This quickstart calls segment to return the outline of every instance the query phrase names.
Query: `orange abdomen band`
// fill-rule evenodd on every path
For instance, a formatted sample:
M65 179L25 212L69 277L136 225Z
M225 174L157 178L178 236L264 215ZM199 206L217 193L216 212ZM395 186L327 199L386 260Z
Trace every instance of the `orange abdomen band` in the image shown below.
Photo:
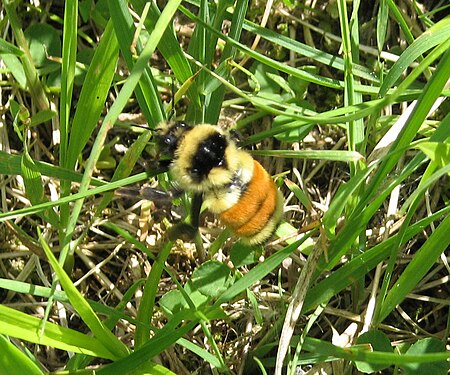
M276 209L277 197L277 189L272 179L265 169L258 162L254 160L254 167L253 176L245 192L235 205L219 215L221 222L234 231L237 236L244 237L250 237L256 234L265 227L273 215Z

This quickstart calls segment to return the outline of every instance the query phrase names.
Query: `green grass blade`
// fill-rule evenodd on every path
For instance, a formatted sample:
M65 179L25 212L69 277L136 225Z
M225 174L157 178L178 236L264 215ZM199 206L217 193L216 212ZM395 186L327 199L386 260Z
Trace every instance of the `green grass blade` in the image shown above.
M149 275L145 283L144 292L138 311L137 318L139 321L146 322L153 313L156 295L158 290L159 280L164 269L166 260L169 255L173 245L172 241L164 244L163 248L161 250L157 259L153 264ZM136 327L135 344L136 349L141 348L150 338L150 328L142 325Z
M335 295L346 288L353 283L355 279L362 277L390 255L388 251L398 241L398 234L377 245L360 255L354 258L348 263L331 274L325 279L319 282L316 286L312 287L306 296L303 309L303 312L307 312L313 309L321 303L325 303ZM402 244L412 238L423 230L423 228L440 219L444 215L448 215L450 211L450 207L447 207L411 225L406 231L402 240Z
M0 304L0 319L2 323L0 327L0 332L6 335L22 339L26 341L57 348L62 350L91 355L113 360L117 357L113 354L96 338L65 327L60 326L50 322L46 322L44 334L41 337L38 333L41 322L40 319Z
M157 85L153 77L149 66L147 66L142 74L138 84L135 89L136 97L139 103L141 109L151 128L166 118L162 102L161 101ZM134 62L132 53L130 48L134 37L135 31L134 23L127 5L127 1L116 1L108 3L117 39L119 43L122 54L130 71L133 69ZM139 53L143 50L139 38L137 41L137 52Z
M264 263L259 264L250 271L243 277L240 279L229 288L219 297L215 303L215 306L218 306L222 303L226 302L243 292L257 281L262 279L276 267L286 258L294 252L307 238L315 232L311 231L308 235L304 236L301 240L298 240L281 250L267 258Z
M140 182L144 180L148 180L153 175L145 173L141 173L118 181L106 184L102 184L100 186L81 193L78 193L65 197L58 199L60 200L47 202L17 210L0 214L0 222L10 219L36 213L52 207L66 203L73 202L96 194L100 194L123 186Z
M305 150L294 151L284 150L257 150L252 152L252 155L259 156L270 156L275 158L279 157L280 158L306 159L331 160L345 162L351 162L360 161L364 159L362 155L358 152L354 151L324 150L317 150L313 151Z
M450 37L450 18L447 17L436 24L418 38L407 48L389 71L380 89L379 97L386 95L388 89L395 85L395 84L400 78L404 72L405 68L415 61L420 56L434 47L447 41Z
M343 83L337 80L331 79L304 71L279 62L264 55L252 50L248 47L221 33L211 27L198 17L184 7L180 7L180 10L187 16L197 23L200 24L223 40L242 52L254 59L275 69L302 79L306 81L332 88L339 89L343 88Z
M0 336L0 349L2 353L0 357L0 373L15 375L29 374L31 375L44 374L43 370L33 361L24 353L20 350L13 344L9 340L2 336Z
M125 358L117 361L110 365L106 366L102 369L98 369L97 374L101 375L116 374L116 375L132 373L137 367L147 362L163 351L193 329L197 323L196 321L189 322L182 326L177 328L180 319L174 316L175 317L159 331L144 345L139 349L135 351Z
M66 159L68 155L69 129L69 124L70 112L72 101L72 95L74 82L77 47L77 31L78 9L78 1L71 0L66 2L64 10L64 21L62 57L61 76L60 118L60 140L61 144L60 155L60 166L66 166Z
M50 263L55 271L58 278L72 305L77 311L84 322L91 330L94 335L99 341L101 345L113 355L114 359L122 358L128 354L128 348L120 341L117 338L101 321L81 294L76 288L68 276L60 265L47 244L41 236L39 236L40 242L45 252ZM48 321L46 326L48 326Z
M194 73L182 50L178 41L174 34L172 26L170 24L164 33L158 46L158 49L161 53L173 72L178 81L183 83L191 79ZM150 7L148 16L144 23L149 32L153 30L161 14L160 11L153 2ZM193 81L190 88L187 91L187 95L192 105L191 107L196 113L200 108L200 99L198 95L198 90L197 83ZM132 4L141 14L144 7L147 2L144 0L133 0ZM189 112L192 109L188 109Z
M287 49L301 56L304 56L312 60L338 70L344 71L344 61L341 57L333 55L312 47L299 41L290 38L284 35L280 34L268 29L263 28L247 20L246 20L243 26L245 30L258 35L262 38L274 44ZM379 83L378 78L374 75L373 71L359 64L354 64L352 73L357 77L364 79L370 82Z
M77 172L43 162L32 159L32 161L37 171L42 175L55 178L61 180L80 182L83 175ZM10 154L0 150L0 174L9 175L21 175L21 164L22 156ZM97 186L104 185L105 182L93 178L92 185Z
M221 84L217 89L212 92L205 113L205 122L215 124L218 122L219 116L221 111L225 93L225 87ZM240 40L243 25L247 11L248 1L244 0L238 0L235 5L231 22L229 36L235 40ZM228 80L230 71L227 63L228 59L234 59L237 52L235 48L228 44L224 48L220 61L219 66L216 70L216 73L220 71L221 67L225 67L222 77ZM219 19L221 24L224 20L226 7L229 5L225 2L223 2L222 11L222 17ZM215 43L217 43L217 37L216 35ZM216 24L217 22L217 15L216 17ZM216 27L217 30L220 27ZM206 84L212 84L210 82Z
M21 160L21 174L23 178L25 189L26 194L30 201L32 205L36 205L48 201L44 195L44 188L41 175L33 160L29 154L26 146L23 153ZM55 228L59 228L59 219L56 213L51 209L42 213L42 218L52 224Z
M401 153L394 154L396 150L406 149L410 144L416 135L421 125L426 118L432 106L440 95L450 75L450 49L443 56L435 72L430 81L425 88L407 122L401 134L395 141L390 149L393 153L391 157L383 161L379 170L372 181L368 195L372 193L386 177L402 155Z
M152 135L151 131L147 131L142 133L132 145L128 149L126 153L123 158L121 158L119 163L111 179L111 183L112 182L125 178L129 176L138 159L147 145L149 140ZM111 200L115 192L107 192L103 197L97 208L96 212L96 216L99 216L102 210L105 209Z
M393 0L384 0L389 9L390 10L400 26L405 36L405 39L409 42L407 43L412 44L414 41L414 37L410 29L410 26L403 16L402 11L395 3ZM381 15L384 16L384 14Z
M450 215L447 215L418 251L407 267L396 282L387 295L380 310L379 322L385 319L390 312L410 293L439 257L442 252L448 250L450 243Z
M356 346L343 348L321 340L311 338L307 338L304 345L304 349L313 353L331 357L329 358L340 358L353 361L360 361L372 363L387 364L387 363L399 365L404 364L417 363L436 362L450 359L450 353L446 352L430 353L418 355L411 355L394 353L371 351L370 347L362 348L360 346ZM326 360L326 358L322 358L322 360Z
M377 41L377 45L379 53L382 51L385 43L387 28L389 17L388 19L389 14L389 10L387 0L380 0L380 3L378 11L377 22L376 35Z
M100 41L88 70L80 95L70 131L70 136L66 166L71 169L73 168L89 138L96 127L102 111L114 74L118 56L118 47L117 40L114 33L112 22L109 22Z

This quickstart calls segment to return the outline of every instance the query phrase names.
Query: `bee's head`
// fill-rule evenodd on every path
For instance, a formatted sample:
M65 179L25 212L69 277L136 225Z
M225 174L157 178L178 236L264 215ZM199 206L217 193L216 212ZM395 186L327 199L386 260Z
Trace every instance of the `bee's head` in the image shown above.
M166 122L162 123L155 128L156 134L156 141L159 148L161 154L168 156L173 158L178 147L181 141L184 137L186 133L192 129L192 126L189 125L182 121L175 122Z
M253 164L251 156L245 152L238 149L234 141L227 132L217 126L208 124L200 124L196 126L190 126L183 122L164 123L156 128L157 140L161 153L171 158L170 170L174 179L182 189L189 191L204 192L216 188L223 188L231 183L239 169L245 168L251 174Z

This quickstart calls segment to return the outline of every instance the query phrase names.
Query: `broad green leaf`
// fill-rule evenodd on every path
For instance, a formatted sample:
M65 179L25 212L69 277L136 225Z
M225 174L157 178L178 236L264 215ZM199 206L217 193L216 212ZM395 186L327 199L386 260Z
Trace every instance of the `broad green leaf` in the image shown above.
M402 367L406 375L424 374L443 375L448 374L449 369L449 365L448 361L442 361L426 363L416 363L412 362L407 364L403 364ZM421 355L429 353L445 353L446 349L445 344L441 341L435 338L430 337L422 339L413 344L406 352L407 355Z
M191 280L194 290L199 290L203 294L209 297L213 298L221 294L229 287L232 282L233 278L231 274L231 271L224 263L212 260L204 263L198 268L194 270Z
M261 246L254 246L250 247L245 245L238 241L232 247L229 253L230 254L230 258L233 263L234 267L237 268L257 262L262 253L263 247Z
M357 338L356 344L370 344L374 351L383 352L387 352L392 353L393 349L389 339L382 331L376 330L369 330ZM383 370L389 366L389 364L384 365L382 364L373 364L369 362L365 362L357 361L356 365L359 371L366 373L372 373Z
M47 23L35 23L28 27L24 32L26 38L29 44L29 47L33 61L37 67L43 67L51 65L58 66L55 62L49 61L48 56L57 57L61 57L61 42L58 31L51 25Z

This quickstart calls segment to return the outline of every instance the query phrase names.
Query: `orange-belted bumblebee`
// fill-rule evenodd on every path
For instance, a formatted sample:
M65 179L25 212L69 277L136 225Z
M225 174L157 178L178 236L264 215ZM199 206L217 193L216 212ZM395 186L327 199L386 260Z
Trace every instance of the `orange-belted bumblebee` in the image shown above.
M235 138L228 132L223 130L218 126L207 124L191 126L183 121L162 123L155 129L156 133L155 138L161 155L168 157L167 161L169 172L173 180L175 190L190 192L202 198L204 203L210 212L218 215L222 223L231 229L233 233L247 244L252 245L261 244L268 240L276 229L282 217L283 211L283 196L266 170L247 152L238 147ZM144 198L151 200L170 199L174 196L173 192L165 192L154 189L146 188L140 191ZM119 194L126 192L127 188L119 190ZM195 221L194 215L198 216L198 212L192 215Z

